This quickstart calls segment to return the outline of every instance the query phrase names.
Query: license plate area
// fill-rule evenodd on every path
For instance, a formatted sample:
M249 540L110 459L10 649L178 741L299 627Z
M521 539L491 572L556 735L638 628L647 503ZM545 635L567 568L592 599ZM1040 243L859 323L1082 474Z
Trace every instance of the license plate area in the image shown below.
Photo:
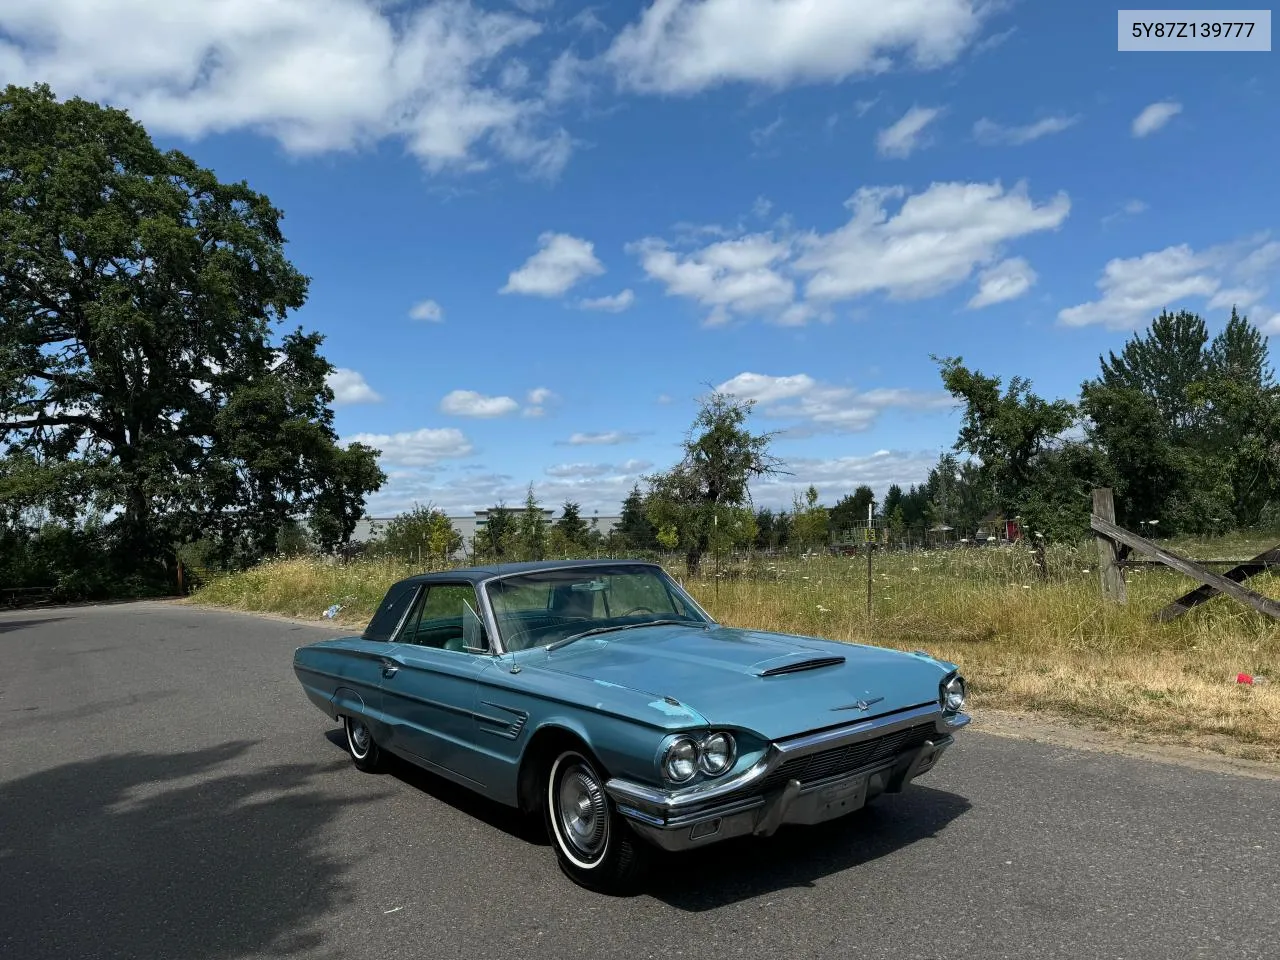
M857 810L865 804L868 784L868 774L860 774L825 786L814 792L817 819L826 819Z

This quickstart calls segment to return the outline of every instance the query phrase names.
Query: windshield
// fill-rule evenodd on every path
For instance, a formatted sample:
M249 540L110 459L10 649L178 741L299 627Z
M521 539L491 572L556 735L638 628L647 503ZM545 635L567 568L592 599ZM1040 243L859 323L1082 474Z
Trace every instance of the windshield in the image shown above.
M658 621L686 623L702 626L710 622L694 603L659 567L630 565L594 566L542 571L506 577L489 584L487 589L498 632L507 651L549 645L589 630L624 628Z

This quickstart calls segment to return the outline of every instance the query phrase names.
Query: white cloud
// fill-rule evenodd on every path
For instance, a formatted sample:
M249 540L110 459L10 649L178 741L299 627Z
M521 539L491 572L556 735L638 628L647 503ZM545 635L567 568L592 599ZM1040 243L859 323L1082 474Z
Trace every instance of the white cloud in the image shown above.
M892 388L860 392L853 389L825 384L806 374L774 376L744 371L718 386L716 390L744 399L755 400L763 417L796 420L798 425L786 431L792 437L828 432L842 433L863 431L870 427L885 408L933 410L951 407L954 403L948 394Z
M533 255L518 269L510 274L507 283L498 292L505 294L511 293L547 297L560 297L585 277L603 274L606 270L594 254L594 246L591 242L562 233L545 232L539 236L539 251Z
M609 476L633 477L644 472L653 466L652 462L636 459L630 459L620 464L602 463L573 463L559 464L546 468L545 473L550 476L562 479L588 479Z
M878 290L898 299L916 299L935 295L966 281L977 267L995 261L1005 243L1032 233L1056 229L1067 217L1071 204L1065 192L1037 205L1022 181L1006 192L999 182L985 183L935 183L922 193L906 197L896 215L888 214L885 201L905 196L903 188L863 188L846 203L853 213L848 224L827 235L810 234L805 240L806 251L796 262L797 268L812 275L805 290L810 299L850 299Z
M638 438L638 434L620 431L610 431L606 432L580 432L572 434L568 440L563 442L573 446L592 445L617 445L632 442Z
M876 138L877 151L881 156L895 158L905 158L917 149L928 145L923 131L942 114L942 108L924 108L914 105L900 119L890 126L879 131Z
M348 405L380 402L382 398L370 387L361 373L352 369L337 368L328 375L326 382L334 394L334 405Z
M571 51L564 51L551 63L547 73L545 97L550 104L562 104L585 96L592 89L589 80L590 65L588 61L584 61Z
M968 302L969 308L979 308L1019 298L1025 294L1035 283L1037 275L1028 262L1022 258L1010 258L982 271L979 277L979 290Z
M427 299L415 304L411 309L409 315L414 320L430 322L443 322L444 312L440 305L435 300Z
M710 324L724 323L732 313L781 312L792 304L796 291L794 282L780 270L792 253L790 243L760 233L718 242L686 255L673 251L665 241L650 237L629 246L629 251L639 255L642 267L649 277L664 284L668 295L688 298L711 310Z
M1065 131L1076 124L1080 119L1079 115L1068 116L1062 115L1054 115L1020 126L1006 126L984 117L973 124L973 135L978 142L989 145L1022 145L1047 136Z
M1130 258L1114 258L1106 264L1097 285L1101 293L1099 299L1060 310L1059 321L1068 326L1103 325L1111 329L1134 329L1144 325L1163 309L1174 309L1191 301L1205 301L1211 310L1235 305L1244 310L1257 305L1266 312L1260 302L1280 267L1280 243L1262 236L1196 251L1185 243Z
M921 193L908 196L904 187L862 187L845 205L852 211L848 223L827 234L789 231L789 227L725 238L691 251L673 249L672 242L650 237L628 246L650 278L663 284L668 295L688 298L710 311L706 322L715 326L739 315L758 314L778 323L796 325L832 316L831 305L878 292L903 301L939 295L969 280L978 269L996 267L1009 243L1031 233L1057 229L1070 213L1070 202L1064 192L1038 204L1022 182L1007 190L998 182L988 183L935 183ZM889 210L890 201L901 201L896 213Z
M61 96L78 95L124 107L156 133L192 138L232 130L256 131L278 140L288 151L301 154L360 148L384 139L398 140L430 170L484 166L492 156L517 163L541 175L554 176L568 159L567 136L549 122L544 102L500 85L513 50L539 35L540 25L515 13L486 11L464 0L443 0L419 6L351 0L120 0L10 0L0 13L0 66L7 82L47 81Z
M491 418L503 416L515 412L520 406L512 397L502 396L486 396L474 391L466 390L454 390L445 396L440 402L440 411L453 415L480 418Z
M877 450L865 455L854 455L831 459L793 458L786 465L793 474L753 483L751 489L756 508L790 509L793 495L812 484L819 489L823 503L830 505L862 484L870 485L880 499L894 482L905 488L924 481L937 458L937 451ZM371 514L387 516L412 508L415 503L431 503L452 515L463 515L503 502L512 507L523 502L530 478L490 472L481 467L446 480L420 470L389 471L389 482L368 500ZM645 461L630 461L620 464L561 464L547 469L548 479L533 482L535 496L542 505L557 510L566 499L578 502L588 523L596 511L602 516L618 515L623 500L649 468Z
M538 387L529 391L527 398L528 405L522 411L522 416L534 418L545 415L547 405L558 398L549 388Z
M976 37L981 25L980 5L972 0L843 0L829 3L816 0L653 0L638 20L619 33L605 57L626 87L660 93L690 93L726 83L745 82L777 87L794 83L833 82L855 75L880 75L905 62L921 70L951 64Z
M427 473L415 472L389 480L382 490L369 498L369 510L376 515L387 516L411 508L415 502L429 502L452 515L466 515L475 510L488 508L501 502L510 507L518 507L525 500L530 478L490 472L469 472L465 475L441 480ZM558 511L565 501L571 500L580 504L583 518L590 524L594 515L609 516L619 514L623 499L640 479L642 468L631 472L612 472L588 476L578 475L552 476L532 483L535 497L542 506ZM616 469L621 470L627 465L619 464Z
M346 438L346 442L357 442L382 450L381 463L392 466L415 467L434 466L442 460L460 458L470 455L474 449L463 433L455 428L444 428L438 429L424 428L415 431L386 434L362 433Z
M790 509L794 495L812 485L818 488L822 504L830 505L864 484L872 487L881 500L891 484L898 484L905 490L914 484L922 483L937 460L937 452L878 450L868 455L833 458L794 458L787 461L788 474L754 482L751 486L752 498L757 508Z
M595 298L585 299L580 302L580 306L585 309L617 313L625 311L633 305L635 298L634 291L628 288L614 295Z
M1116 220L1126 216L1130 217L1139 215L1148 209L1148 204L1144 201L1137 199L1130 199L1125 202L1116 210L1111 213L1104 216L1101 222L1105 226Z
M784 123L782 116L778 116L775 120L761 127L753 128L749 133L749 137L752 143L758 148L765 146L773 138Z
M1147 105L1132 122L1132 133L1134 137L1145 137L1165 126L1172 118L1182 112L1182 105L1175 101L1162 101Z

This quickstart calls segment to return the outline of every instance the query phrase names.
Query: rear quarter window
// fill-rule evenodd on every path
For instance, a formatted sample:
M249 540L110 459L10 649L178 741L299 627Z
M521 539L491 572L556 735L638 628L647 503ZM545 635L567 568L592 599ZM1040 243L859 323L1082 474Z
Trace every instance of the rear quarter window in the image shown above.
M390 639L400 621L416 596L418 584L411 582L402 582L391 586L362 635L364 640L386 641Z

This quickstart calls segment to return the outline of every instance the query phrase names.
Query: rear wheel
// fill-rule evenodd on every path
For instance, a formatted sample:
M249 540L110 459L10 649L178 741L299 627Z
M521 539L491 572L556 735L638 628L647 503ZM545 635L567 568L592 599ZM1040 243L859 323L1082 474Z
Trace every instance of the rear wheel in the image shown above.
M346 738L347 748L356 767L365 772L376 772L383 767L383 756L380 749L376 743L368 726L360 717L343 716L342 720Z
M584 887L598 892L619 894L633 891L643 875L649 851L617 811L604 789L605 779L594 762L581 751L569 749L558 754L548 772L544 807L549 835L561 868L570 879Z

